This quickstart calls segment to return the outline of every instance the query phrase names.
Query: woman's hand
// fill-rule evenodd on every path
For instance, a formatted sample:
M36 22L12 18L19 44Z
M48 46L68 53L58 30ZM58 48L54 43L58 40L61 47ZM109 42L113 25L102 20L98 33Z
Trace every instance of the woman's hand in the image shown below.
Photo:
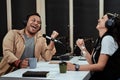
M85 49L85 44L83 39L78 39L76 42L77 46L82 50Z
M67 64L67 70L70 71L75 71L75 65L69 62Z

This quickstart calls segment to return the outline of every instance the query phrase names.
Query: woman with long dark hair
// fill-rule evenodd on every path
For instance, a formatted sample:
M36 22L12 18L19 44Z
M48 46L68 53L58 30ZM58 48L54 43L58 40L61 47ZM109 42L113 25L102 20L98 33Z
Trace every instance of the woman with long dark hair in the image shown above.
M97 40L92 53L90 54L87 50L85 46L84 40L82 39L78 39L76 42L77 45L81 50L84 56L88 62L90 64L84 65L75 64L69 63L67 65L67 70L86 71L90 71L91 73L91 78L88 80L117 80L120 76L120 18L119 14L113 13L115 14L110 13L106 13L108 14L105 14L102 18L98 20L98 24L97 24L96 28L99 32L99 36Z

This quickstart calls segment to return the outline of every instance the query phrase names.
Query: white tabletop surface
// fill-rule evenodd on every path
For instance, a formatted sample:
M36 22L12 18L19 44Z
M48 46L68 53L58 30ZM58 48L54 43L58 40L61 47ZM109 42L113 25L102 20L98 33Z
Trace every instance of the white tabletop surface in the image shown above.
M50 64L50 62L38 62L37 64L37 68L33 69L28 69L30 68L25 69L27 68L23 69L19 69L17 70L2 76L3 77L12 77L23 78L22 75L24 72L29 71L49 71L49 72L46 78L36 77L30 77L28 78L40 79L44 79L59 80L87 80L85 79L89 77L89 71L68 71L65 73L60 73L59 70L59 65L57 64ZM75 57L71 59L70 62L80 64L80 65L83 64L88 64L86 60L83 59L85 58ZM26 78L28 77L23 77ZM55 62L57 62L56 60Z

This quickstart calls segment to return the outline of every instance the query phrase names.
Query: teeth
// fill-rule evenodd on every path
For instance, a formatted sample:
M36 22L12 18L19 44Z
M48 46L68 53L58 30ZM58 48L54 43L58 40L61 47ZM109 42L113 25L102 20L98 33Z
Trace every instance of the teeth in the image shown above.
M32 29L35 30L36 30L36 27L32 26Z
M34 28L36 27L34 26L33 26Z
M34 27L33 25L32 27L36 29L35 25Z

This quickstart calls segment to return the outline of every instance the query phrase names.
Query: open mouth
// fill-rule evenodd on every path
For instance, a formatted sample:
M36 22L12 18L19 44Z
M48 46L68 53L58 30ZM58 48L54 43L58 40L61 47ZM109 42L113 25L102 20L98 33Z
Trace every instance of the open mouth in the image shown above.
M37 30L37 27L35 26L31 26L33 30Z

